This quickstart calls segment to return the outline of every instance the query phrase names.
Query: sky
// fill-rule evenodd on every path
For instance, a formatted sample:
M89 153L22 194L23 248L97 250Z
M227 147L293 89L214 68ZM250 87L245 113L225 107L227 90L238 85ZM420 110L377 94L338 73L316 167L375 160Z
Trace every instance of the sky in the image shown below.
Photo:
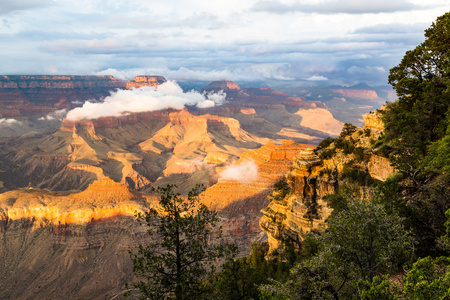
M412 49L424 40L423 32L437 17L450 10L450 0L224 0L209 1L201 0L0 0L0 75L33 74L99 75L112 75L119 79L129 80L137 75L162 75L171 80L181 81L192 80L201 81L230 80L238 82L264 82L289 86L304 85L332 84L351 85L363 82L373 86L386 84L390 68L398 64L406 51Z

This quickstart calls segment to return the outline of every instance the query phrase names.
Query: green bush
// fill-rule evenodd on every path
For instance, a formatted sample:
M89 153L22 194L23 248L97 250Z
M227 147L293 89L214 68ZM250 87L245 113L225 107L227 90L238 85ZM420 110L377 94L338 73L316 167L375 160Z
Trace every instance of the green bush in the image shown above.
M318 155L322 160L329 159L334 155L336 154L336 149L334 148L327 148L318 154Z
M376 186L379 182L378 180L374 179L366 172L350 164L345 164L343 170L341 174L341 178L346 179L352 183L355 183L362 186Z

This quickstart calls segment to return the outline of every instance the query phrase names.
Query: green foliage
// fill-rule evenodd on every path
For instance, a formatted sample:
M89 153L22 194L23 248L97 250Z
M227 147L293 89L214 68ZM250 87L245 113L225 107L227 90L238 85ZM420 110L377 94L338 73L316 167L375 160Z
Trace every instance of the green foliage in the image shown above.
M350 163L348 163L344 165L343 170L341 174L341 178L343 179L347 179L350 183L354 183L359 185L362 186L375 186L380 182L377 180L372 178L368 172L361 170L356 166L355 166Z
M340 134L340 137L343 138L350 135L357 130L357 127L354 125L350 123L345 123L343 126L342 130Z
M413 212L411 207L407 205L406 201L401 195L402 187L399 182L403 177L401 173L395 173L386 180L384 182L380 182L374 191L373 201L384 206L385 210L389 213L396 213L403 218L407 218L412 216Z
M302 261L292 268L289 278L286 282L273 281L261 287L263 292L272 296L276 299L393 299L390 295L391 284L386 281L388 277L378 278L378 274L394 271L408 258L412 240L408 232L402 225L403 220L394 214L387 214L383 207L370 201L347 199L347 207L329 218L329 227L322 237L311 234L306 237L302 244Z
M389 280L389 275L384 275L382 276L375 276L371 282L365 281L360 281L361 296L361 300L371 300L375 299L380 300L393 300L398 299L398 295L400 291L399 287Z
M362 162L364 160L365 150L363 147L356 147L354 150L355 158L357 162Z
M350 199L359 198L360 196L359 192L359 188L357 185L347 184L342 184L339 188L338 192L334 194L329 194L324 197L324 200L327 201L327 206L332 208L331 217L335 215L340 213L345 210L348 210L348 202Z
M212 246L208 241L218 220L217 213L208 209L199 199L199 195L202 190L199 186L189 192L187 200L183 200L178 193L173 192L176 186L170 184L166 187L159 187L155 190L160 196L159 209L152 208L143 215L139 214L138 219L148 225L148 232L151 237L151 242L146 245L140 245L137 253L129 252L133 262L133 271L139 280L132 285L141 293L141 299L192 299L200 296L205 292L202 286L203 279L214 270L214 266L218 259L224 255L224 246Z
M416 299L420 300L435 299L450 299L450 257L439 257L435 259L428 257L420 259L414 263L413 268L407 273L403 293L407 299Z
M439 176L448 181L450 178L450 126L448 126L445 136L441 139L435 142L431 143L429 148L430 156L426 157L423 164L425 171L430 172ZM447 122L449 123L450 113L447 118Z
M327 252L322 252L310 259L301 262L291 269L288 282L282 283L278 281L273 281L269 284L261 286L261 292L272 295L273 299L337 299L342 297L344 299L352 299L352 293L347 290L345 284L349 273L345 266L337 264Z
M445 235L441 237L444 247L447 251L450 251L450 209L445 212L445 215L447 219L447 220L445 223L446 231Z
M344 154L347 155L352 154L355 150L355 142L352 138L348 139L342 138L344 137L340 137L335 140L334 144L337 149L342 149Z
M371 129L369 128L365 128L364 130L364 134L366 137L370 137L371 135Z
M448 121L445 117L449 109L450 99L450 72L449 68L450 54L450 13L447 13L437 19L425 33L425 41L413 50L407 51L400 64L390 70L389 82L395 89L399 98L396 102L389 104L383 118L385 125L385 141L391 148L392 160L402 172L406 173L411 177L417 177L417 172L420 168L420 161L427 155L430 144L442 138L448 125Z
M351 199L348 203L348 209L343 211L329 219L329 228L323 237L328 248L332 251L334 256L341 262L355 267L361 279L371 280L374 277L381 271L387 272L395 268L405 260L405 253L411 245L412 240L403 225L403 220L395 214L387 214L383 207L371 201Z
M328 137L326 138L320 142L318 146L315 150L315 151L318 150L324 149L329 147L334 141L334 139L330 137Z
M212 276L205 282L205 286L212 291L211 299L278 299L268 294L264 294L259 291L258 287L269 282L270 280L285 281L289 275L289 271L293 266L298 256L292 243L286 244L285 250L276 255L272 254L272 258L266 260L268 249L267 243L252 243L250 247L251 252L247 257L230 259L222 266L222 270Z
M304 236L300 246L300 255L302 259L308 259L316 255L323 250L323 244L319 237L316 233L311 232L307 232Z
M319 152L318 156L323 160L330 159L334 154L335 156L336 152L335 148L327 148L321 152Z
M214 278L210 279L209 285L213 291L211 297L213 299L227 299L231 300L238 299L258 299L259 292L257 286L257 285L262 283L261 281L264 277L257 276L257 270L253 268L245 262L245 259L232 259L223 264L222 269Z
M280 201L284 199L291 191L291 188L287 181L286 177L284 177L273 184L273 192L271 196L268 198L271 200L275 200Z

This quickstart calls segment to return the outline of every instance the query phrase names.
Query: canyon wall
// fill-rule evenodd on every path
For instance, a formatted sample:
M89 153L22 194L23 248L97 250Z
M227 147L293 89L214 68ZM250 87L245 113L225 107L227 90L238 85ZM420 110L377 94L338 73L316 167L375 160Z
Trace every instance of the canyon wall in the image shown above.
M372 180L384 181L395 172L395 168L390 165L389 159L378 154L371 147L371 142L380 135L384 127L380 112L371 112L363 117L368 123L354 132L336 139L332 143L317 151L318 155L310 149L305 150L293 159L293 168L285 175L291 190L284 196L280 196L281 191L275 190L269 196L270 202L268 206L260 211L263 215L260 221L260 228L268 234L270 252L283 246L283 242L292 241L298 244L302 241L304 234L312 231L319 232L325 230L327 226L326 220L332 212L325 198L326 195L338 193L340 187L349 184L356 184L358 188L355 193L354 197L366 197L370 195ZM342 148L342 144L348 146Z
M69 109L77 106L87 100L96 100L101 99L109 95L113 90L125 88L126 83L111 76L73 76L23 75L17 75L15 76L0 76L0 117L11 117L36 115L43 115L58 109Z
M66 192L59 192L30 188L6 192L0 195L0 294L1 299L100 299L111 298L123 291L125 282L133 281L132 266L128 251L137 249L139 244L145 244L148 239L147 228L136 221L133 215L138 211L143 211L156 204L155 198L133 192L108 178L90 184L88 189L80 193Z

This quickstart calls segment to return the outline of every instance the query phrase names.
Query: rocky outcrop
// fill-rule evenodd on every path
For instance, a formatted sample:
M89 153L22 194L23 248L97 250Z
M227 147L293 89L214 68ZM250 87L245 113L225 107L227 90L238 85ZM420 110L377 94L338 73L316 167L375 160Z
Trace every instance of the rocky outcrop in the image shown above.
M219 174L227 167L231 167L238 166L247 162L253 162L257 168L258 176L250 180L245 180L222 179L219 177L218 182L208 188L201 195L204 202L210 207L219 211L219 215L223 221L224 237L229 239L241 246L240 249L246 249L242 246L249 244L256 239L261 241L266 239L258 225L261 217L262 216L260 210L266 206L268 202L267 197L271 192L274 183L281 178L292 168L293 158L306 148L312 148L316 147L312 145L301 144L286 140L282 144L278 145L271 141L262 147L246 151L242 154L240 159L232 164L216 169Z
M332 136L337 136L341 132L342 126L345 124L335 119L332 114L328 110L321 108L317 108L315 109L307 109L309 110L302 109L298 110L296 114L302 116L302 120L300 124L302 126L318 130L329 134Z
M311 150L305 150L293 159L293 169L286 173L287 182L292 190L285 196L279 197L279 191L275 191L268 197L271 201L268 206L261 211L263 215L260 221L260 226L268 235L270 250L274 250L282 246L284 241L290 240L300 244L305 233L312 231L320 232L326 229L327 225L326 220L331 213L331 209L324 197L338 192L340 186L349 183L359 185L359 190L355 191L355 197L363 198L369 195L371 187L375 180L385 181L395 171L387 158L379 156L371 147L371 141L375 140L381 133L380 124L382 124L379 113L370 113L364 117L370 122L361 129L334 140L331 144L318 151L323 160Z
M239 160L232 165L237 166L245 162L254 162L258 170L258 177L250 181L225 180L221 179L215 184L207 189L202 195L206 199L209 206L215 209L232 209L233 204L257 197L260 204L266 202L265 196L271 191L274 182L284 176L292 166L292 159L303 150L307 148L312 148L316 147L312 145L300 144L286 140L281 145L277 145L271 141L262 147L255 149L248 150L241 155ZM216 170L220 173L225 167ZM260 208L254 209L258 214Z
M363 116L364 120L364 127L381 131L384 130L384 123L383 123L381 115L381 111L385 109L383 105L380 110L375 111L371 111Z
M386 179L396 171L394 167L391 164L388 158L384 157L375 154L371 154L370 157L368 165L368 171L371 177L378 180L383 181L388 180Z
M328 194L336 192L338 183L334 180L329 180L318 176L317 171L322 168L322 161L311 149L307 149L294 158L293 169L287 173L286 178L292 190L284 199L272 200L268 206L261 211L263 215L260 221L260 226L268 235L269 245L271 250L277 249L283 241L290 239L298 243L302 240L302 236L307 232L312 231L323 231L326 227L326 218L330 215L330 210L327 206L323 197Z
M166 80L163 76L157 76L141 75L134 77L130 82L129 80L126 84L126 88L128 89L135 88L139 88L145 86L155 87L167 81Z
M133 216L136 211L142 211L148 201L143 195L131 192L124 186L116 182L105 176L102 180L96 181L89 186L85 191L76 193L60 192L53 192L45 190L30 188L6 192L0 195L0 220L8 228L9 224L25 219L32 220L34 227L44 227L50 224L54 225L67 224L82 224L105 218L111 218L124 215Z
M236 83L231 81L214 81L204 88L204 90L209 92L212 91L217 92L221 90L225 92L227 92L231 90L240 90L240 86Z

